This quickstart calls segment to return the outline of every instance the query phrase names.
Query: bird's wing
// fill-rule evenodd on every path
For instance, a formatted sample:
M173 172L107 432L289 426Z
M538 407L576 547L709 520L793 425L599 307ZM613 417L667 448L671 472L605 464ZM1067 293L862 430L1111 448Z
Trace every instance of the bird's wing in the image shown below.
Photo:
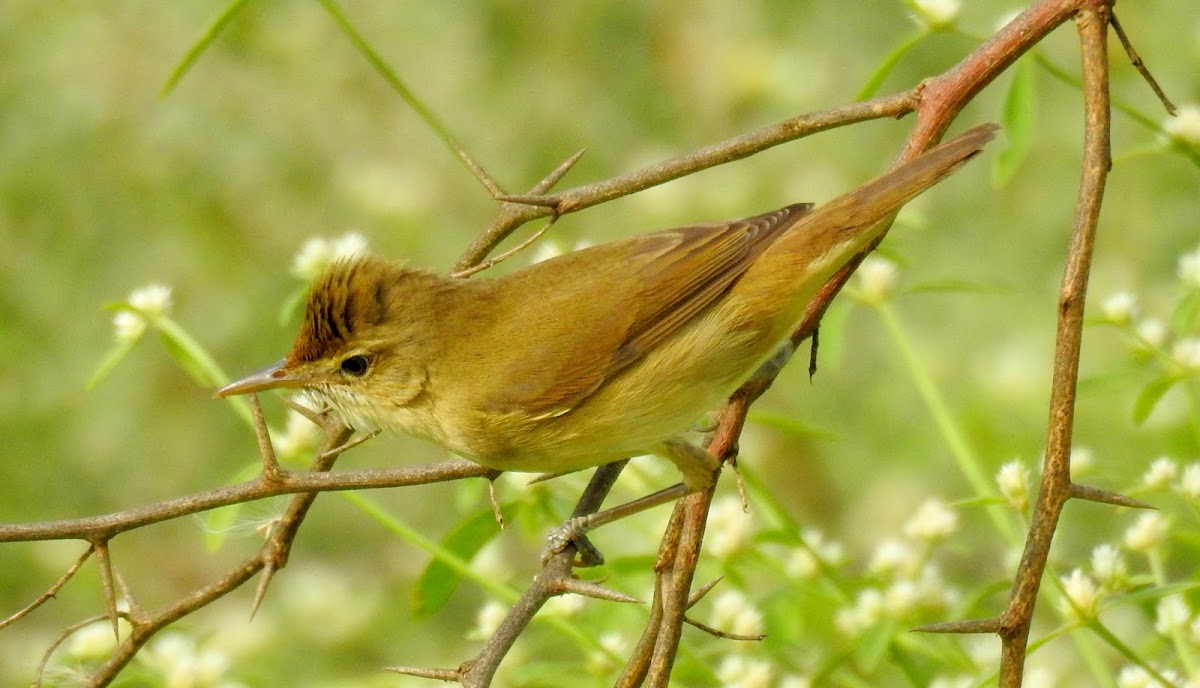
M500 279L500 310L522 314L518 322L496 324L505 333L492 341L509 338L522 344L486 354L503 374L490 398L493 411L518 413L530 418L547 418L567 414L609 380L633 364L720 298L766 247L812 207L798 203L770 213L733 222L677 228L578 251L534 265Z

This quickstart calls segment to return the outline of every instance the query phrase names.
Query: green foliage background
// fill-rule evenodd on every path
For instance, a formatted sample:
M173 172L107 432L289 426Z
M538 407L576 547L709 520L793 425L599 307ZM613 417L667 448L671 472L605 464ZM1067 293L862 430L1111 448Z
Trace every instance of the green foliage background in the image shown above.
M96 390L83 387L113 339L106 304L151 281L173 286L176 319L233 375L276 359L290 344L296 323L279 323L280 306L298 287L290 261L305 238L359 231L381 253L444 269L493 215L494 202L358 53L318 3L251 2L210 45L169 95L159 95L168 76L220 10L220 4L193 1L102 3L13 0L0 8L0 522L66 518L113 511L222 484L255 459L252 435L225 403L214 401L149 336ZM521 3L497 2L343 3L343 11L381 55L506 189L519 193L577 149L589 151L565 184L603 179L793 115L849 102L893 48L918 30L898 1L794 2ZM884 247L901 268L901 287L954 281L983 288L908 294L893 304L905 331L989 475L1013 458L1038 461L1044 440L1057 286L1079 173L1081 105L1077 89L1033 67L1033 146L1007 186L994 189L986 162L973 165L908 208ZM743 464L791 517L845 543L849 561L861 563L928 496L952 502L973 497L878 317L843 296L815 382L793 364L758 409L823 431L803 434L755 423L743 440ZM429 557L338 497L320 498L288 568L253 625L245 621L250 591L239 592L182 626L199 644L219 635L238 648L229 676L249 685L410 685L376 669L389 664L454 666L469 656L476 610L490 595L469 583L428 619L413 619L408 595ZM550 233L565 246L697 221L748 215L800 200L822 201L880 171L898 147L910 123L882 121L832 132L562 219ZM1137 293L1144 311L1166 318L1178 293L1175 261L1197 245L1197 165L1166 150L1157 129L1118 112L1114 128L1115 164L1098 242L1091 302L1122 289ZM1094 328L1087 334L1076 438L1096 454L1092 483L1119 490L1135 484L1150 460L1164 453L1189 462L1197 455L1194 408L1173 392L1142 427L1130 421L1134 401L1150 375L1134 366L1113 330ZM113 550L121 570L151 609L212 578L259 542L250 524L210 554L199 522L187 519L118 539ZM1159 0L1120 4L1120 16L1153 70L1178 102L1200 98L1200 25L1188 7ZM477 564L518 589L536 569L540 530L570 509L571 485L531 490L511 479L501 498L527 507ZM966 506L962 529L942 561L947 577L981 595L979 615L1000 609L1012 557L981 506ZM0 683L27 682L33 661L60 628L103 609L91 567L55 601L0 636ZM484 505L481 485L394 490L365 496L431 538L438 538ZM36 597L81 550L77 542L0 546L0 616ZM1069 507L1054 552L1063 570L1082 564L1095 544L1119 537L1132 515L1083 503ZM595 539L616 561L612 587L644 596L659 514ZM880 92L903 89L951 65L977 44L968 34L934 33L902 56ZM574 669L587 654L548 626L536 625L509 664ZM353 451L345 466L437 460L441 450L390 436ZM1114 46L1113 91L1152 123L1162 119L1154 98ZM991 1L967 3L958 26L984 36L1012 7ZM999 119L1010 73L963 113L962 125ZM1041 55L1076 74L1077 42L1070 24L1046 42ZM688 682L716 685L702 669L720 650L701 638L681 659ZM616 619L629 639L643 617L590 602L580 627ZM753 600L780 589L779 575L752 569L736 579ZM318 601L361 609L341 632ZM1175 558L1166 568L1189 576L1197 561ZM1175 523L1195 541L1196 520L1185 512ZM134 674L130 685L157 685L153 672ZM513 685L556 685L527 674ZM246 509L244 519L270 516L266 506ZM670 479L646 467L651 486Z

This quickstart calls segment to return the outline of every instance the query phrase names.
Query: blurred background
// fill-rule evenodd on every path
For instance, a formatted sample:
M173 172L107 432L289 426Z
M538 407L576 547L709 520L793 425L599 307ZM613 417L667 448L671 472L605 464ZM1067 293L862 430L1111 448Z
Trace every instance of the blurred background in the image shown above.
M112 303L156 282L172 288L170 317L233 376L275 360L291 345L298 319L285 306L303 287L293 260L307 240L358 233L373 251L444 271L493 216L496 204L351 44L319 3L248 2L167 95L166 80L222 9L220 2L9 2L0 5L0 522L63 519L120 510L228 483L256 459L252 432L228 406L197 385L149 331L95 389L84 389L100 362L114 346ZM368 41L507 191L522 192L577 149L588 150L563 187L607 178L808 111L849 103L896 46L923 32L936 15L916 16L903 2L669 2L639 4L493 2L373 3L347 0L340 7ZM989 168L1002 145L907 208L885 244L881 281L856 288L881 298L989 479L1007 461L1033 467L1042 455L1058 282L1079 177L1080 93L1045 69L1033 68L1034 144L1009 183L995 189ZM1020 520L993 506L989 512L964 474L880 311L843 294L823 331L821 369L811 384L802 360L788 368L758 407L741 452L748 480L770 486L767 500L808 536L819 529L849 581L930 497L957 506L959 533L939 550L940 575L975 599L903 619L893 631L929 621L997 612L1015 559L994 518ZM413 615L413 582L431 557L341 497L319 498L288 566L252 623L247 588L188 619L126 672L125 685L427 685L380 672L386 664L456 666L478 647L479 614L496 596L468 582L432 615ZM1137 117L1117 111L1112 138L1116 163L1109 182L1089 297L1089 315L1121 321L1101 305L1113 294L1130 293L1138 309L1120 326L1087 331L1076 443L1093 456L1086 482L1117 490L1136 486L1154 458L1173 456L1181 464L1196 460L1195 409L1184 389L1172 390L1140 426L1131 420L1142 387L1158 374L1130 345L1142 317L1168 324L1166 342L1195 333L1171 330L1179 258L1197 248L1200 202L1196 157L1174 153L1160 123L1166 118L1117 45L1111 50L1113 92ZM546 243L560 249L695 222L751 215L797 201L824 201L884 169L910 127L910 121L872 121L769 150L760 155L563 218ZM898 685L900 675L848 656L862 647L852 630L838 627L836 596L804 592L803 575L723 559L728 552L755 550L754 529L780 525L772 508L735 509L710 537L746 531L750 540L720 546L700 577L729 574L776 639L816 634L828 642L743 650L772 669L765 685L799 685L813 675L858 677L834 685ZM118 538L113 556L144 606L156 609L217 576L262 542L254 526L268 520L280 504L250 505L209 548L211 523L184 519ZM551 611L606 639L616 654L568 643L552 625L535 623L506 666L505 685L559 685L564 671L606 686L645 619L643 610L593 602ZM525 476L505 476L499 492L521 514L474 561L473 567L519 591L537 570L542 531L568 514L582 479L525 487ZM1155 75L1178 104L1200 100L1200 19L1167 0L1128 3L1119 7L1122 21ZM59 630L104 609L92 564L53 601L0 635L0 684L21 683ZM1018 6L993 1L972 2L900 57L881 94L901 90L954 64ZM373 492L363 496L433 540L487 506L480 483ZM79 542L0 545L0 617L19 609L53 582L83 549ZM648 596L650 559L667 509L599 532L594 541L611 559L609 585L635 596ZM1065 571L1086 561L1094 546L1118 538L1137 515L1083 503L1070 505L1056 541L1055 557ZM731 647L689 630L680 685L732 685L720 670ZM446 458L443 450L404 438L387 436L341 460L343 467L418 463ZM956 130L1000 117L1012 74L1001 76L962 115ZM954 674L983 675L999 643L965 646L963 666L928 662L925 677ZM1039 53L1071 75L1079 72L1073 26L1064 25ZM626 497L673 481L654 458L638 460L622 491ZM76 681L71 668L101 651L67 644L54 681ZM771 611L772 595L792 595L812 616L787 622ZM1046 671L1070 674L1071 643L1045 655ZM1195 535L1195 519L1177 500L1159 504ZM1196 560L1178 557L1162 561L1164 574L1192 571ZM193 659L192 683L181 682L174 661ZM286 425L282 404L265 399L275 425Z

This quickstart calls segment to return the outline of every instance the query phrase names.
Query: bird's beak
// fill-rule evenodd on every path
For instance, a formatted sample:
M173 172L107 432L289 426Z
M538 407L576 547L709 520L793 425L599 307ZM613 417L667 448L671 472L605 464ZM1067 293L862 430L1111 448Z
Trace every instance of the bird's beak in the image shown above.
M288 366L286 359L236 380L216 391L215 396L219 398L256 392L278 388L292 388L304 386L307 382L307 377Z

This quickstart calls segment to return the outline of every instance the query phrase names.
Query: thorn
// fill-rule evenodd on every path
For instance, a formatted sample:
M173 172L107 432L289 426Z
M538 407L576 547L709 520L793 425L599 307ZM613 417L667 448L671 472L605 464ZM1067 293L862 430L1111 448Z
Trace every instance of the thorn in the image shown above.
M495 482L494 478L488 481L488 490L490 503L494 517L500 529L503 530L505 525L504 517L498 500Z
M479 263L469 268L451 273L449 277L459 279L467 277L492 267L509 258L528 247L544 235L557 221L559 215L555 214L540 228L528 238L512 248L494 257Z
M291 397L285 396L279 397L287 407L304 417L316 425L323 426L323 418L329 409L316 410L306 405L300 403Z
M1124 48L1131 63L1138 72L1149 85L1170 116L1177 115L1177 108L1169 99L1161 87L1145 65L1142 59L1133 46L1114 12L1110 12L1109 21Z
M526 485L532 485L568 475L579 471L561 471L563 472L548 473L544 473L537 476L527 482Z
M414 667L395 666L390 667L385 667L384 671L417 677L444 681L449 682L460 682L462 677L461 671L457 669L441 669Z
M703 586L695 590L693 590L688 599L686 606L689 609L700 601L723 580L724 576L719 576Z
M551 188L555 185L571 170L584 154L587 149L583 148L568 158L556 168L549 173L546 177L533 187L533 192L539 194L543 193Z
M381 434L381 430L377 428L369 432L363 433L355 436L343 444L327 451L317 456L318 460L324 460L339 455L376 437Z
M1140 509L1157 509L1153 505L1131 497L1099 488L1072 483L1069 490L1070 497L1089 501Z
M808 370L810 385L818 369L819 327L819 321L817 326L813 331L811 338L809 363Z
M108 616L111 622L115 638L120 641L119 633L117 604L112 564L107 540L93 542L101 580Z
M641 600L590 581L586 581L576 578L566 578L557 582L556 586L558 594L576 594L586 597L614 602L642 604Z
M549 196L537 194L501 194L493 197L497 200L510 203L540 207L546 207L557 210L562 200L555 196Z
M739 497L741 502L743 513L749 514L750 512L745 484L741 475L736 452L726 462L732 470L735 476L735 480Z
M264 564L263 571L256 588L250 612L250 619L254 618L264 599L268 588L275 574L278 570L273 562L268 562Z
M761 641L767 637L766 634L743 635L726 632L707 625L701 622L696 621L685 616L683 620L687 623L715 637L730 640L755 642Z
M913 628L911 632L930 633L963 634L994 634L999 633L1001 626L1001 620L997 617L992 618L954 621L931 624Z

